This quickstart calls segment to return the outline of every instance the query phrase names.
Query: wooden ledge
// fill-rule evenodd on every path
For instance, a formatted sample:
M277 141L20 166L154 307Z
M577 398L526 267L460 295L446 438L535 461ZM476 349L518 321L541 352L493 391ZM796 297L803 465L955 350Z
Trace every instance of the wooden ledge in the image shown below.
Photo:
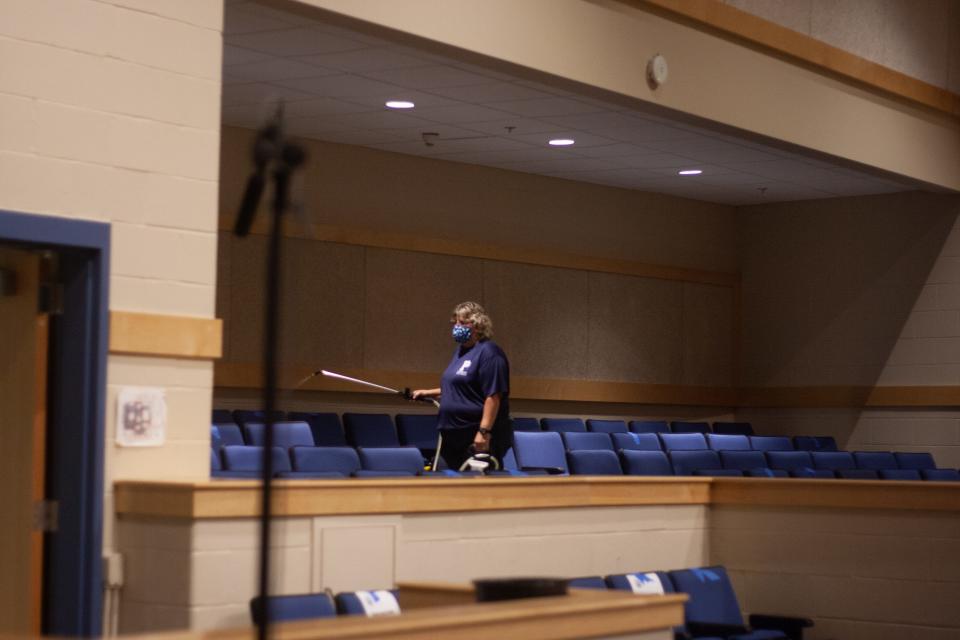
M284 517L308 516L443 512L682 504L704 505L709 499L710 478L648 478L632 476L606 477L569 476L565 477L495 477L314 480L279 480L274 485L274 515ZM120 481L115 484L116 513L120 515L201 519L257 517L260 513L259 482L254 480L213 480L201 482L170 482Z
M203 318L117 311L110 311L110 326L109 349L111 354L139 355L199 359L216 359L222 356L222 320L213 318Z

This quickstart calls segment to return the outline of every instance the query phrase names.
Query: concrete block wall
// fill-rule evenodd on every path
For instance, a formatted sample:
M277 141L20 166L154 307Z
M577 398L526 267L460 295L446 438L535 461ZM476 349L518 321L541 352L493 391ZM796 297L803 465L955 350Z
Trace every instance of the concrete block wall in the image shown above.
M219 115L223 6L222 0L155 2L145 0L10 0L0 3L0 209L105 222L111 224L110 309L210 318L215 312L216 254L216 211L219 159ZM212 382L212 363L158 358L111 356L108 363L105 498L106 549L112 545L112 481L119 478L205 477L208 464L206 447ZM125 385L166 387L169 423L166 446L158 448L122 449L115 448L115 394Z

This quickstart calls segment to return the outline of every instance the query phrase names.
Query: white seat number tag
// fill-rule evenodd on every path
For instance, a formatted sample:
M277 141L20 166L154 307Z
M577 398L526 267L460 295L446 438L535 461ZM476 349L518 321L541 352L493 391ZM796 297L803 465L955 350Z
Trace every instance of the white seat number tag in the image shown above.
M664 595L664 589L660 579L655 573L643 573L639 574L627 574L626 577L631 587L634 594L653 595Z
M372 617L384 615L396 615L400 613L400 608L397 599L391 591L387 590L380 590L376 591L357 591L356 594L367 617Z

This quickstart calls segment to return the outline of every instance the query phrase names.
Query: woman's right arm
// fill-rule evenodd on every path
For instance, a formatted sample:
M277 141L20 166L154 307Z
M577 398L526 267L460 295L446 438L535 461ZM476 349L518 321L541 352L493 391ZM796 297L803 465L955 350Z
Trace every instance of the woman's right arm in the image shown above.
M411 392L411 398L415 400L421 397L439 397L441 394L441 388L433 388L431 389L423 389L415 390Z

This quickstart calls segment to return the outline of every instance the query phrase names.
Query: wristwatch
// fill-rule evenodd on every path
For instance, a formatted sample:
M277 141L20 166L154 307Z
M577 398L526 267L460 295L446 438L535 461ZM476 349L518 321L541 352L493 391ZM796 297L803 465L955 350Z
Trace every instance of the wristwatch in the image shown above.
M492 432L492 428L482 428L482 427L478 429L479 433L484 436L490 435Z

